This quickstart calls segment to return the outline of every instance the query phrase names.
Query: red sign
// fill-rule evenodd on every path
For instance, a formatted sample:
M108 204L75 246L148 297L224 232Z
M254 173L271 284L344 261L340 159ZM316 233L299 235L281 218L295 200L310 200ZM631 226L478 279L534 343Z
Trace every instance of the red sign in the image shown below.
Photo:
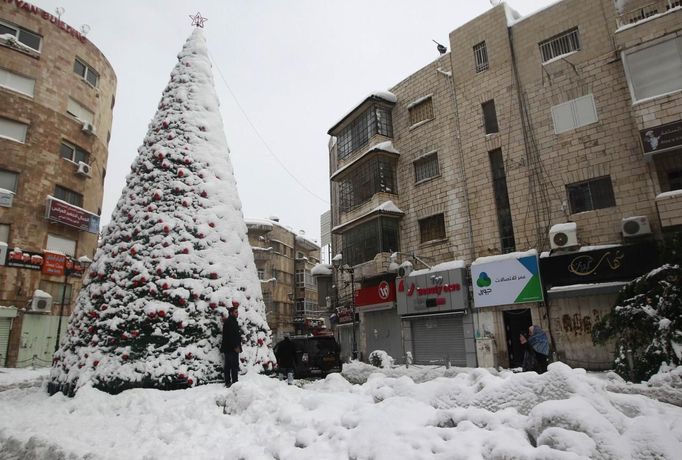
M46 251L44 253L44 259L42 267L42 273L47 275L56 276L63 276L67 257L63 254Z
M76 228L83 231L98 234L100 217L90 213L82 209L59 200L52 197L48 197L46 208L46 219L62 223Z
M86 43L86 37L78 31L62 21L58 18L36 6L33 5L25 1L19 0L4 0L4 3L14 3L16 7L25 10L25 11L40 17L44 20L49 22L60 29L77 39L82 43Z
M362 288L357 291L356 292L355 302L356 306L364 306L394 302L396 298L395 284L382 280L378 285L368 286Z

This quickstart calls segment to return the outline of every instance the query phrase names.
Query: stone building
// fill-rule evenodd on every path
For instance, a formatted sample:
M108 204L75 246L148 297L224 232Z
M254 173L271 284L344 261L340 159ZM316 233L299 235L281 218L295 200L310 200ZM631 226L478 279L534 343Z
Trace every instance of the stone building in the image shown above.
M84 35L49 13L28 2L0 2L0 306L0 366L50 365L59 329L62 335L78 289L84 263L94 256L97 240L116 87L116 77L108 60Z
M519 366L522 352L517 336L535 323L550 331L558 357L569 364L597 370L611 366L611 350L591 344L591 326L612 307L617 291L627 281L657 265L654 241L682 227L682 9L679 1L563 0L524 18L502 3L450 33L451 51L384 93L372 94L331 128L330 168L334 249L354 271L361 351L366 353L381 347L397 358L410 355L419 362L447 361L456 365ZM367 298L384 280L392 290L385 300Z
M267 320L273 335L273 344L284 338L285 333L296 335L313 333L326 327L325 319L328 315L325 303L319 307L317 287L310 271L319 263L320 247L301 232L296 233L280 224L278 218L272 217L268 219L246 219L249 241L252 248L265 303Z

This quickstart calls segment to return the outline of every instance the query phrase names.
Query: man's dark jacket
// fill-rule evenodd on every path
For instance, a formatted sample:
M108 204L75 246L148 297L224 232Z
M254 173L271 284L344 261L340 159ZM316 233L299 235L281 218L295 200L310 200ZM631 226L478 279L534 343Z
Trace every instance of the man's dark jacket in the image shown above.
M221 351L235 351L235 348L241 350L242 339L241 335L241 331L237 320L234 316L230 315L224 323L222 340Z
M285 338L283 341L278 344L276 356L279 368L289 369L294 368L294 365L296 353L296 349L294 344L289 338Z

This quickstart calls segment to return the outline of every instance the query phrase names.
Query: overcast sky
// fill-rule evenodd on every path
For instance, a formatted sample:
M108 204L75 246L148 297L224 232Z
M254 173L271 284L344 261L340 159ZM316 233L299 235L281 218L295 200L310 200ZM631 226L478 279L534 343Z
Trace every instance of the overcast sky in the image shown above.
M439 56L432 39L447 45L449 32L491 8L490 0L199 0L192 2L177 0L156 1L146 0L91 1L75 0L31 0L36 5L53 14L58 5L66 9L61 19L78 30L83 23L91 27L88 38L106 55L117 74L118 84L101 223L107 224L125 183L125 177L147 130L182 45L192 30L190 16L198 11L207 18L204 31L213 63L214 76L244 214L248 218L280 217L280 223L319 241L319 218L329 207L327 130L352 107L372 91L388 89ZM508 4L524 17L556 0L510 0ZM288 171L269 152L268 147Z

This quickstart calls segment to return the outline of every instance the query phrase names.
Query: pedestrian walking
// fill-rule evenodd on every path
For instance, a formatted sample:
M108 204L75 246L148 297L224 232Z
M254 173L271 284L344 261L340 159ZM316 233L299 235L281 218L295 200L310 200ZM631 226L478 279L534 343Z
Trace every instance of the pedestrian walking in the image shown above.
M521 333L520 340L521 344L525 346L525 351L523 363L523 371L535 371L539 374L546 372L549 352L549 342L546 333L537 325L533 325L529 327L529 334L527 338Z
M240 327L237 320L239 312L237 307L233 307L229 309L229 317L224 321L223 328L223 333L221 346L221 350L224 354L224 370L225 384L228 388L238 381L239 365L239 354L242 350L242 340Z

